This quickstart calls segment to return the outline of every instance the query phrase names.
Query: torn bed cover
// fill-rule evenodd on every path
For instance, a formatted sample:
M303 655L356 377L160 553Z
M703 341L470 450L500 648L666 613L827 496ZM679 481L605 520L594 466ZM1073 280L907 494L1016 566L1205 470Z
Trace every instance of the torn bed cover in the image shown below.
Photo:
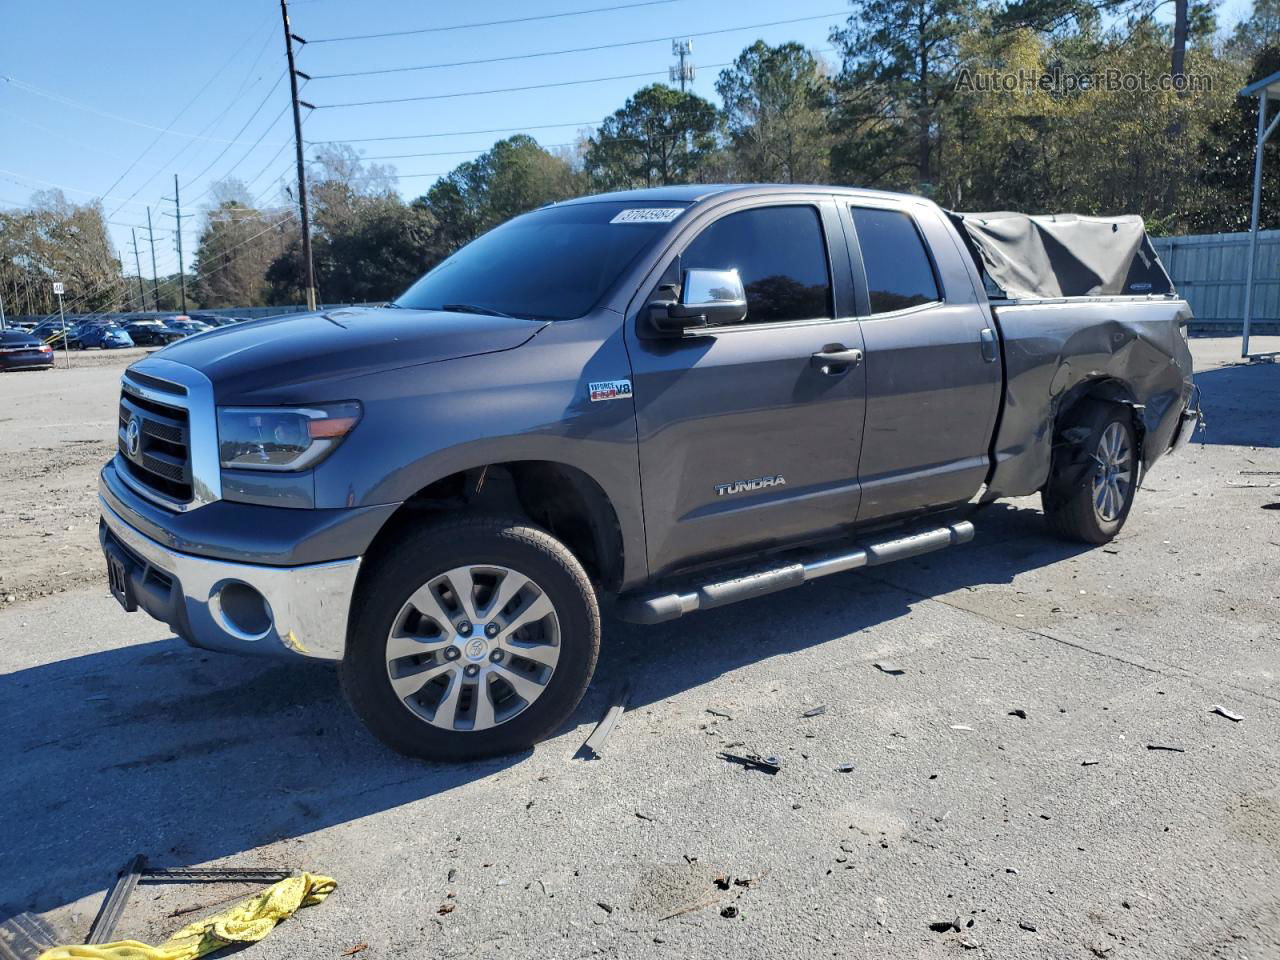
M1166 295L1173 293L1173 285L1153 248L1140 216L1096 217L1070 214L1032 215L1008 212L950 213L988 281L1010 299L1110 296Z

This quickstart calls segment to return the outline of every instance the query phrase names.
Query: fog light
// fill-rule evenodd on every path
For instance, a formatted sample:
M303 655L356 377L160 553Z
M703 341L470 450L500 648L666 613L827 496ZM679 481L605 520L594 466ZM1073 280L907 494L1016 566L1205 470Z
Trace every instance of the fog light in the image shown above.
M225 584L213 595L224 626L243 639L258 640L270 631L272 621L270 609L261 593L247 584L233 581Z

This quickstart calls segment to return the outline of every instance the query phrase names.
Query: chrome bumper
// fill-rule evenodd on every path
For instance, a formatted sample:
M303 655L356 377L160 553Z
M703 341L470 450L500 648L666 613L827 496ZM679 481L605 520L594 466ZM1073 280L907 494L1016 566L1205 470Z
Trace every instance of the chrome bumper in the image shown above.
M340 660L344 653L349 611L360 563L360 557L295 567L278 567L228 562L173 551L138 532L120 517L100 495L100 537L105 554L123 565L139 608L168 625L194 646L230 652ZM262 609L249 599L250 616L244 616L245 599L254 597L246 588L261 597ZM235 610L228 609L223 597L235 597Z

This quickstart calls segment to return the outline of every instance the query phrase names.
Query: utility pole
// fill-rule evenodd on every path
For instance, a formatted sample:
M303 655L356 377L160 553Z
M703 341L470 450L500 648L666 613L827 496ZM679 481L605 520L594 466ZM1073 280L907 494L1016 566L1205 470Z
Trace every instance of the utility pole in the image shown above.
M139 251L137 246L136 229L131 228L133 251L135 255L135 261L140 300L139 305L139 309L145 311L145 292L141 270Z
M161 198L175 203L176 231L178 260L181 294L181 310L184 315L187 311L185 280L185 269L182 248L181 213L178 176L175 172L174 178L175 188L175 198ZM170 215L166 211L165 215Z
M3 290L0 286L0 331L6 330L6 326L4 310Z
M695 69L692 62L686 62L692 51L692 42L688 39L682 40L672 40L672 55L679 58L678 66L674 65L669 67L669 81L674 82L679 82L681 93L686 92L686 83L693 82Z
M152 228L152 224L149 206L147 208L148 230L150 241L151 255L153 270L153 309L158 312L159 308L157 271L156 262L154 234Z
M304 262L306 308L311 311L316 310L316 290L306 189L306 176L301 126L300 105L312 106L299 101L298 87L293 45L295 39L302 43L306 41L291 33L287 4L287 0L280 0L284 36L291 89L293 118L295 134L299 202L301 222L302 254Z

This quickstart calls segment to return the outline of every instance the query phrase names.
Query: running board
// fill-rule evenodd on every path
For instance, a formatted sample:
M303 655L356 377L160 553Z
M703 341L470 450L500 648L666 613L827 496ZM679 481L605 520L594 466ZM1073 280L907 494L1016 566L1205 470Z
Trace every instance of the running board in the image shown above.
M619 598L615 610L617 617L629 622L651 624L672 620L694 611L714 608L780 591L821 577L865 567L876 566L920 555L973 540L974 526L967 520L883 541L860 544L852 549L741 575L727 580L699 585L685 592L656 592L626 595Z

